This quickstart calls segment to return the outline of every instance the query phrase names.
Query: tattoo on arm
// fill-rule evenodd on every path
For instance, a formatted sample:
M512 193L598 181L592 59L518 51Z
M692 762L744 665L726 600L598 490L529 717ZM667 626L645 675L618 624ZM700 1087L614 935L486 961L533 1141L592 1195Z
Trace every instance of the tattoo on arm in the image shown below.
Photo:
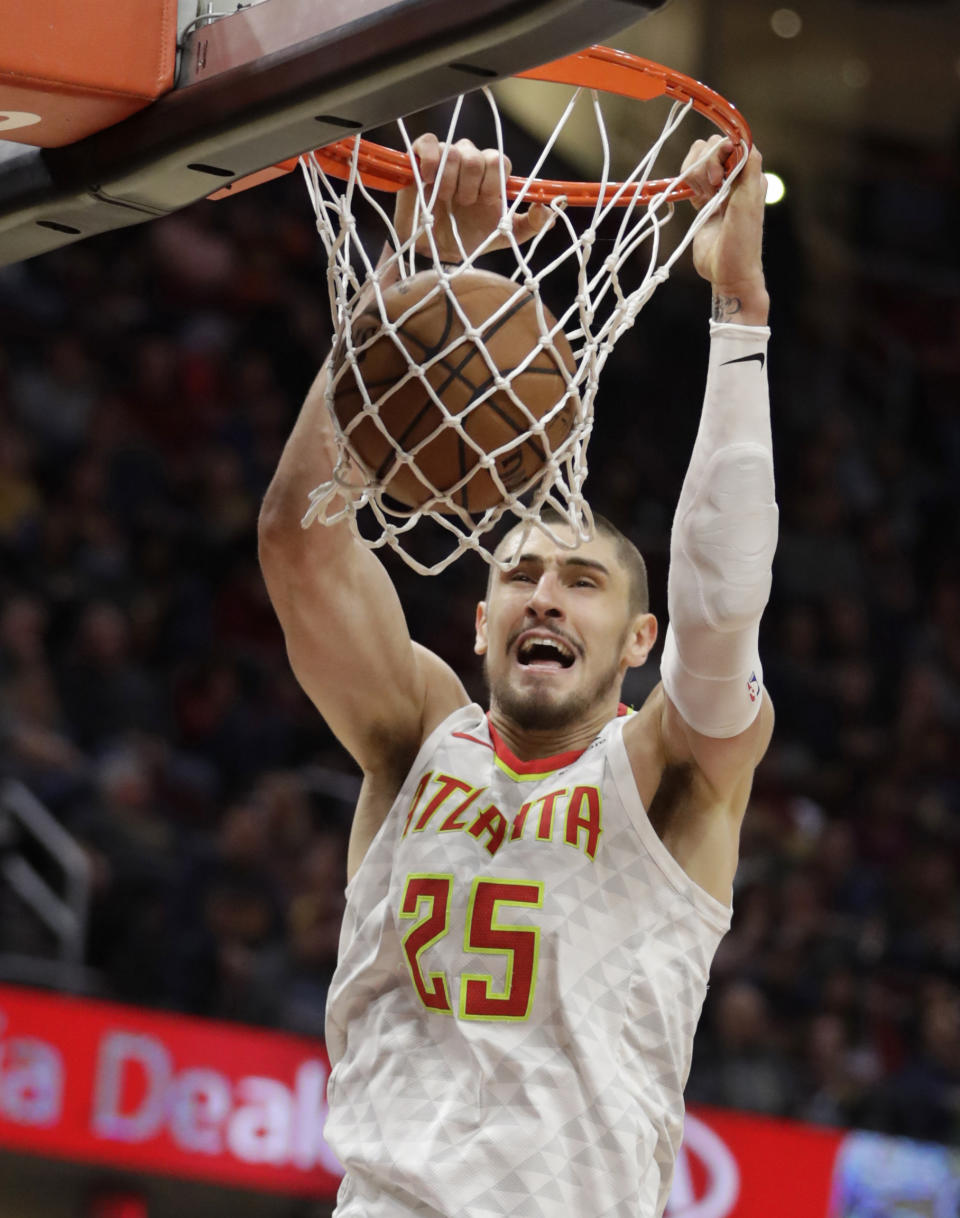
M742 301L739 297L714 294L712 300L712 317L714 321L719 323L731 321L742 309Z

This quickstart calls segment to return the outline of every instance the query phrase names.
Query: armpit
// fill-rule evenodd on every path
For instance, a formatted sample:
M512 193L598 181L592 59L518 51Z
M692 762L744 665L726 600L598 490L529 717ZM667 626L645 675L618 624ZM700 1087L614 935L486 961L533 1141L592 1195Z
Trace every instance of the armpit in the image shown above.
M678 811L688 808L692 798L695 778L694 765L689 762L675 764L668 764L664 768L658 788L648 809L648 817L658 836L662 839Z

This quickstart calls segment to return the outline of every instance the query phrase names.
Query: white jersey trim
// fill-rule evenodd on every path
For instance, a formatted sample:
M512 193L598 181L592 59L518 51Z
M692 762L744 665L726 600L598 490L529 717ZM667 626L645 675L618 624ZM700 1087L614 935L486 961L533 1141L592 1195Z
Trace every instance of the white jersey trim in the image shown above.
M732 915L732 891L730 904L725 904L704 889L691 878L663 843L650 821L637 787L623 735L626 718L620 722L610 741L608 759L613 777L625 809L645 848L674 890L694 907L707 923L719 932L726 933L730 926Z

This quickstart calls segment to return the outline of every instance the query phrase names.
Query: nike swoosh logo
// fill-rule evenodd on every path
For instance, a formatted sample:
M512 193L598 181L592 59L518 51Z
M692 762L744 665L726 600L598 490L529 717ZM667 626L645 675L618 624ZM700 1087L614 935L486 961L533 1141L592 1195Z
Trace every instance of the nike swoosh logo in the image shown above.
M760 352L723 362L725 363L722 366L747 362L758 361L762 370L765 362L765 354Z

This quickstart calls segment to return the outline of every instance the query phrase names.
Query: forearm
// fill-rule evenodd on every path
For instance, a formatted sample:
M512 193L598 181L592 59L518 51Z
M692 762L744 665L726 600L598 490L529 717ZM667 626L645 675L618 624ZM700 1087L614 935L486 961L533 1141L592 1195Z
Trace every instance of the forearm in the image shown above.
M697 497L702 496L704 479L707 468L720 452L743 443L758 446L770 458L772 454L772 443L767 366L767 352L770 330L764 325L710 319L710 341L707 376L698 430L682 486L674 521L675 527Z
M337 445L333 425L325 400L329 363L329 359L324 364L308 392L297 419L284 447L279 463L266 493L260 515L260 539L286 536L291 545L299 540L301 519L308 506L310 492L319 484L331 479L337 460Z
M261 546L265 539L292 545L299 539L287 532L299 524L307 508L312 490L332 478L340 456L339 447L326 399L331 371L332 355L326 360L307 395L267 491L260 515ZM376 278L382 292L400 280L400 266L395 252L389 243L385 243L377 263ZM374 281L372 276L363 286L353 306L353 318L366 310L378 311ZM324 526L324 538L336 541L350 532L346 523Z
M759 709L761 674L757 645L760 616L769 594L777 527L766 362L768 331L761 323L711 322L710 362L701 421L674 519L668 592L669 627L664 651L663 676L667 692L689 724L705 735L727 737L746 729ZM760 318L766 309L762 301L748 299L748 307L736 311L732 317Z
M325 400L333 359L332 352L323 365L308 393L282 455L264 501L264 511L271 511L283 504L292 504L299 520L305 511L310 493L315 487L331 478L337 463L339 451L333 423ZM377 278L382 292L400 280L400 267L395 252L389 243L384 243L376 266ZM352 318L377 305L372 277L364 285L353 306Z

